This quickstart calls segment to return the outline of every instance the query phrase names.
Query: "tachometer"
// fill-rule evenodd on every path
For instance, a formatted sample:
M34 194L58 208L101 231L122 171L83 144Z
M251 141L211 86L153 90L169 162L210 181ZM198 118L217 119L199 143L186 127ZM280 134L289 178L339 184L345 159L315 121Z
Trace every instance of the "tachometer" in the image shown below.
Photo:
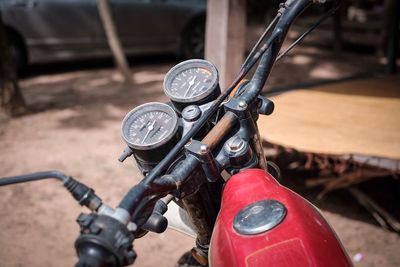
M166 75L164 81L164 91L174 104L181 110L186 106L194 104L199 105L215 99L220 93L218 72L215 66L206 60L192 59L183 62L173 67Z

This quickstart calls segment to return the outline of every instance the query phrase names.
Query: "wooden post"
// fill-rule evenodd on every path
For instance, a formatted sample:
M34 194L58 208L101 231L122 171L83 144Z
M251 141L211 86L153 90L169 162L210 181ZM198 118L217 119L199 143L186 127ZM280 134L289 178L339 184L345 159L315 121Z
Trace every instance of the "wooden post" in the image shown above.
M109 45L118 68L126 83L132 83L132 75L129 69L129 66L125 57L122 46L120 42L114 22L112 17L110 5L108 0L97 0L97 4L100 16L102 23L107 39Z
M234 78L243 62L245 53L246 13L246 0L208 0L207 7L206 37L205 58L215 64L219 71L220 77L220 84L223 90Z

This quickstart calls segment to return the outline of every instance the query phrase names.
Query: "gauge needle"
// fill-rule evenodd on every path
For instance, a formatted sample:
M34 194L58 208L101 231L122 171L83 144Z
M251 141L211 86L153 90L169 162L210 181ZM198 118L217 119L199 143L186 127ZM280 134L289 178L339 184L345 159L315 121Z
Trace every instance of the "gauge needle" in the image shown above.
M191 93L190 97L193 97L196 93L198 90L199 89L194 90L195 88L199 86L200 82L199 82L193 87L193 91L192 94Z
M190 80L188 84L189 84L189 86L187 90L186 91L184 96L186 97L188 94L190 90L194 84L196 79L196 76L194 76L192 80Z
M146 127L149 123L149 121L145 123L140 127L140 131L142 131L145 127L146 129Z
M162 128L161 124L155 131L154 130L151 136L151 138L155 136Z
M142 141L142 145L144 143L147 138L149 134L154 128L154 127L156 120L154 120L147 128L147 132L145 136Z

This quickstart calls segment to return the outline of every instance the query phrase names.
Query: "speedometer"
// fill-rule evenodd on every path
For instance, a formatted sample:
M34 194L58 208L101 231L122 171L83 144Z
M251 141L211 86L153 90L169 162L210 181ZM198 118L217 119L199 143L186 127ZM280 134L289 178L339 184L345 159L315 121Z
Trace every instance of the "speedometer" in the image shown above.
M129 153L121 155L122 159L126 155L133 155L141 171L145 174L160 162L168 153L179 140L181 132L179 125L178 117L173 108L166 104L156 102L152 102L136 107L127 114L123 120L122 125L122 137L130 149L124 151L124 153Z
M182 107L193 104L199 105L215 99L220 93L218 72L215 66L206 60L192 59L183 62L173 67L166 75L164 81L164 91L167 96L176 104L176 103Z
M178 125L178 119L174 110L166 104L156 102L152 102L137 107L128 113L122 123L122 136L125 142L133 149L146 150L156 148L168 142L176 133Z

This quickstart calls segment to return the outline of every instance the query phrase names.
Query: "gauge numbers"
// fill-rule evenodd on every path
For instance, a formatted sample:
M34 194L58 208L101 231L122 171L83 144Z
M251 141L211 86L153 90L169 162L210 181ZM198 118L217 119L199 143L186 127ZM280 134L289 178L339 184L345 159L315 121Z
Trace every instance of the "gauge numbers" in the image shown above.
M166 75L164 82L164 91L173 101L187 103L191 103L195 101L200 101L213 93L218 85L218 73L215 67L207 61L196 59L194 60L188 60L181 63L172 68Z
M175 134L177 125L177 117L172 108L165 104L159 103L147 103L132 110L125 118L122 125L122 136L129 146L139 149L149 148L153 148L163 144L171 138Z
M185 98L192 98L200 95L206 91L212 86L212 76L211 72L203 68L196 67L185 70L181 72L173 79L171 84L170 91L173 95L178 96L182 96Z

